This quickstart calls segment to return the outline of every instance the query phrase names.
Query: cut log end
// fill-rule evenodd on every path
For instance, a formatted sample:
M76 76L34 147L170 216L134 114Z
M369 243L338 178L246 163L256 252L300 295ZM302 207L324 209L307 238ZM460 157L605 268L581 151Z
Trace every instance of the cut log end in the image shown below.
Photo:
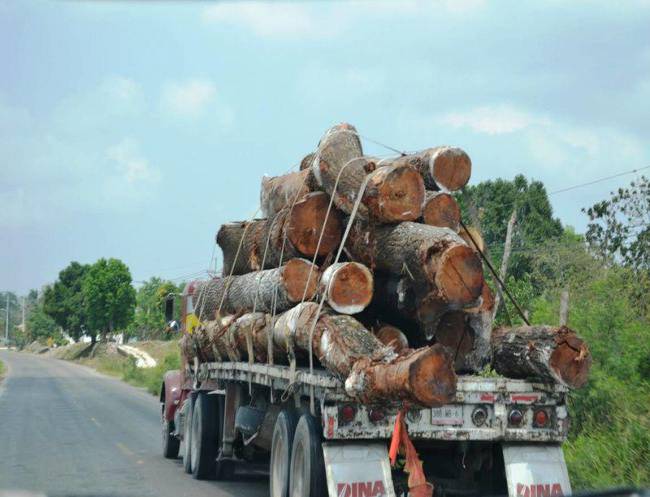
M377 168L373 173L363 201L368 207L371 217L385 223L395 223L405 221L413 221L419 218L421 214L425 191L423 179L417 170L409 166L386 166Z
M443 405L452 401L455 397L457 380L453 366L453 359L447 349L441 345L436 344L423 351L418 358L409 365L409 382L413 395L422 405L434 407Z
M432 195L427 195L422 211L422 219L424 223L429 225L449 228L456 232L459 232L461 212L457 202L450 194L442 192L432 192Z
M326 216L329 204L329 196L322 192L314 192L307 195L295 204L291 213L288 231L288 237L294 247L301 253L308 256L318 255L323 256L333 251L339 244L342 234L342 224L340 214L335 208L331 209L326 222ZM321 242L318 247L319 239L323 230Z
M484 280L481 261L472 249L464 245L455 245L444 252L442 256L436 273L435 280L436 285L444 295L449 304L463 306L476 302L481 295Z
M375 332L375 335L382 344L392 348L394 352L399 353L409 347L409 343L407 338L402 331L392 325L384 324L379 327Z
M587 345L569 329L565 327L561 327L557 332L557 346L551 355L549 365L552 369L562 380L567 385L572 388L580 388L587 382L591 365L591 357Z
M292 259L285 264L283 271L283 278L288 298L293 302L300 302L305 295L305 300L311 300L317 292L319 276L319 267L304 259Z
M335 311L345 314L355 314L364 310L370 303L372 299L374 283L372 274L365 265L354 262L347 262L330 266L325 272L323 278L324 289L327 293L327 299L328 303Z
M467 184L471 175L471 160L467 154L461 149L456 147L442 147L435 152L430 161L430 173L436 184L441 188L450 191L455 191L460 189Z

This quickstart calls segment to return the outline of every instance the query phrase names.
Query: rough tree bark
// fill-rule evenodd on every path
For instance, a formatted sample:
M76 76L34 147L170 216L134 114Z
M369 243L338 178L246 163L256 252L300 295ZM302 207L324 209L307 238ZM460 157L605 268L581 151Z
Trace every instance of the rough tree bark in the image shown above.
M452 400L455 394L456 379L449 355L440 348L435 347L411 352L399 357L390 347L385 346L356 320L350 316L325 312L318 316L312 337L309 333L319 307L313 303L303 303L283 314L276 323L273 331L276 344L284 340L285 346L307 351L311 342L313 352L324 367L345 382L346 392L353 397L368 402L402 399L419 405L430 406L440 405Z
M321 140L311 169L314 179L321 189L333 197L335 205L345 213L350 214L360 189L367 176L370 175L357 215L361 219L371 219L383 223L390 223L415 220L420 217L424 195L424 183L418 172L414 168L407 166L383 166L377 167L375 162L370 158L363 157L361 144L355 128L348 124L340 124L329 129Z
M264 217L271 218L283 209L290 207L296 202L306 195L314 191L315 186L313 177L309 168L279 176L272 177L264 175L261 184L260 202L261 212Z
M536 326L520 326L522 327L496 329L492 333L493 366L498 373L511 378L533 379L544 382L555 382L577 389L586 383L591 365L591 357L588 347L573 331L566 327Z
M327 255L339 245L342 233L341 214L333 208L325 223L325 216L329 200L328 196L321 192L314 192L305 196L291 208L282 209L273 218L223 224L217 234L216 240L223 253L224 264L223 275L240 274L279 266L281 257L283 261L296 257L313 257L318 249L318 256ZM322 230L324 230L320 248L317 244ZM268 239L268 247L265 260L264 253ZM242 239L241 248L237 254ZM261 267L264 258L264 268Z
M466 185L471 175L471 161L468 155L461 149L456 147L441 146L424 150L417 153L382 161L382 164L399 165L410 165L420 172L424 180L427 189L434 190L456 191Z
M425 197L422 210L422 222L428 225L440 227L447 227L458 233L460 228L460 224L461 212L457 202L449 193L437 191L427 191Z
M412 279L416 285L423 285L439 292L437 296L447 304L461 307L473 304L480 296L483 284L483 274L481 262L477 255L458 235L448 228L439 228L418 223L404 222L397 225L380 225L372 227L365 222L355 222L346 244L347 252L356 260L362 262L372 269L376 269L395 275L403 275Z
M203 282L198 283L193 297L195 312L200 321L215 319L220 306L221 315L238 314L255 311L264 312L273 312L274 308L278 312L283 312L302 300L304 294L305 300L311 300L316 294L320 277L319 268L305 259L291 259L283 267L234 276L219 277Z
M369 269L362 264L354 262L341 262L329 266L323 273L320 282L320 295L325 294L327 303L337 312L345 314L356 314L364 310L371 302L373 295L373 276Z

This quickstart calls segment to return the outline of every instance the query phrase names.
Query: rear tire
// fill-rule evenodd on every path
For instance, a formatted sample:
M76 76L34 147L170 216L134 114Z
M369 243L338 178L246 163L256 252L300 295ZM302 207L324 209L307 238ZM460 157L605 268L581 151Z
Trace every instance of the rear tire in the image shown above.
M322 448L320 428L318 421L310 413L306 413L301 416L296 428L292 446L291 463L290 497L323 497L327 495L327 487Z
M191 462L191 429L192 425L193 401L194 400L192 394L185 400L185 417L183 435L183 463L184 471L188 474L192 473Z
M175 459L178 457L180 446L180 441L173 433L173 425L165 419L164 408L163 404L162 425L162 434L163 456L168 459Z
M217 438L218 414L218 399L216 395L211 395L201 392L198 396L194 405L192 418L191 441L190 445L191 449L191 466L193 478L201 480L210 478L214 476L215 470L218 442Z
M271 447L269 484L270 486L270 497L289 497L290 481L291 451L297 423L297 416L295 412L291 410L282 410L277 417L274 427Z

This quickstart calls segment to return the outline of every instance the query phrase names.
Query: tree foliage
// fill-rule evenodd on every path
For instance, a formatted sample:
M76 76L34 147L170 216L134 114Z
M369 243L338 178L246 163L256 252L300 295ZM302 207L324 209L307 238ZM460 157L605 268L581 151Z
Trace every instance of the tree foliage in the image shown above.
M476 185L466 187L462 195L458 198L463 214L463 219L480 229L492 259L498 264L502 257L508 221L512 214L513 210L517 210L517 221L512 245L513 249L508 274L518 279L530 271L530 250L534 251L539 244L562 236L563 230L560 220L553 217L553 212L544 184L539 181L528 181L523 175L518 175L511 181L500 179L482 182Z
M629 186L611 193L611 197L583 210L589 217L589 221L586 238L598 254L604 257L614 258L635 269L650 270L650 180L643 176L639 179L631 182Z
M78 339L83 333L83 327L86 323L86 316L82 290L82 285L89 266L76 262L72 262L59 273L57 281L50 286L46 287L44 294L43 311L49 316L74 339Z
M171 294L178 294L183 290L171 282L157 277L153 277L140 286L136 293L136 303L135 316L133 321L129 327L129 335L136 336L141 339L164 338L168 338L169 334L165 332L166 327L164 307L167 296ZM180 320L180 307L176 305L175 312L175 319Z
M132 280L129 269L122 261L113 258L109 259L102 258L88 268L82 283L82 292L88 327L93 332L100 332L104 338L107 333L112 333L129 325L133 318L135 305L135 291L131 284Z

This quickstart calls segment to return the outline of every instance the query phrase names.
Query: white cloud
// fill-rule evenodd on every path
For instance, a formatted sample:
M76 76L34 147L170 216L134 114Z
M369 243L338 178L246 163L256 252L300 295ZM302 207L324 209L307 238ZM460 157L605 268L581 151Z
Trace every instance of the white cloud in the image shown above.
M202 79L195 79L182 82L169 83L163 88L162 99L163 105L166 109L175 114L187 117L198 117L203 113L206 107L214 101L216 94L216 87L211 81Z
M141 90L139 84L129 78L118 76L112 76L114 77L107 78L102 85L103 90L111 99L126 101L132 101L141 96Z
M201 15L203 21L208 24L234 26L246 29L261 37L268 38L333 38L346 31L357 28L360 23L370 24L380 18L438 17L448 15L463 15L483 7L485 0L440 0L433 2L426 0L372 0L370 1L355 1L312 3L300 2L225 1L205 8Z
M439 122L444 125L449 125L455 128L468 128L476 132L493 135L511 133L527 128L533 125L543 125L548 123L547 119L529 113L508 105L497 105L495 106L483 106L472 109L468 111L458 112L451 112L443 115L438 118Z
M314 10L308 5L293 3L257 2L222 2L206 8L202 14L202 18L206 23L226 24L246 27L259 36L270 37L303 36L322 32L314 16Z
M117 171L128 184L132 186L141 183L157 183L160 179L160 172L149 164L148 160L143 157L140 152L137 143L132 139L125 139L116 145L110 147L107 151L107 157L116 164Z

